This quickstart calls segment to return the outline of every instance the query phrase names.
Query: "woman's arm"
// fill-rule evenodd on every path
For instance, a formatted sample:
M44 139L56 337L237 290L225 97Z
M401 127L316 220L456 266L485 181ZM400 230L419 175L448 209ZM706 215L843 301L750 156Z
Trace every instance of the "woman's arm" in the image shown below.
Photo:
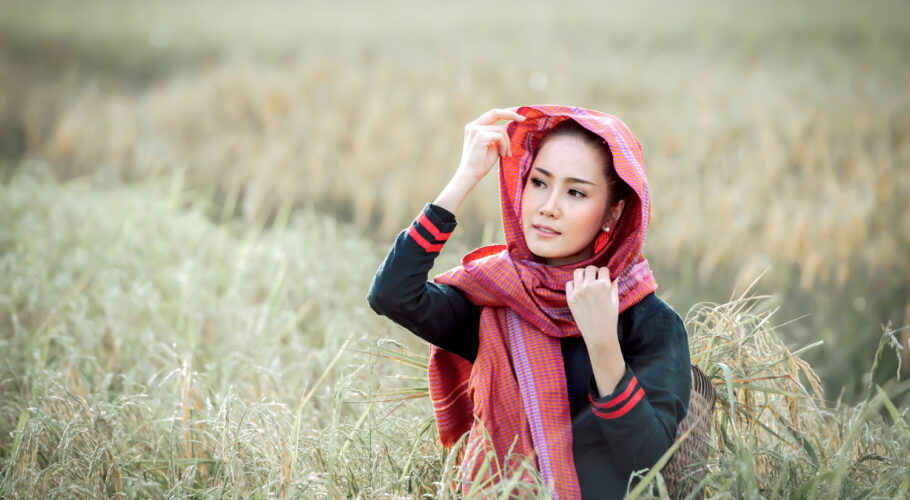
M610 270L606 267L587 266L575 269L573 279L566 284L566 298L574 319L583 337L590 358L598 395L608 394L614 391L624 374L624 359L620 347L617 330L619 303L617 282L610 280Z
M375 276L367 297L368 303L378 313L386 316L438 347L457 354L473 362L476 356L478 341L479 308L467 301L456 288L426 281L435 258L456 225L455 215L460 206L479 181L489 172L500 156L511 155L510 144L505 125L495 125L500 120L525 120L523 116L508 110L492 109L465 126L464 142L461 160L455 174L433 203L427 205L408 230L402 232Z
M366 299L374 311L389 318L430 343L473 362L478 348L479 307L469 302L456 288L427 281L428 274L443 245L457 224L454 215L440 207L428 203L409 228L400 233L386 258L377 271Z
M589 398L606 446L612 451L619 449L625 465L632 467L627 472L651 466L672 445L678 423L683 419L687 410L691 380L687 335L680 318L668 305L652 294L635 306L624 319L623 338L619 338L618 319L619 300L617 283L610 281L609 268L578 268L566 289L567 301L589 352L593 374L589 390Z
M623 323L622 348L625 361L625 371L615 390L608 394L601 394L592 379L589 389L589 397L604 444L614 455L623 457L622 463L627 468L626 473L652 466L674 442L678 425L687 412L691 385L691 373L687 334L681 319L668 305L652 294L644 299Z

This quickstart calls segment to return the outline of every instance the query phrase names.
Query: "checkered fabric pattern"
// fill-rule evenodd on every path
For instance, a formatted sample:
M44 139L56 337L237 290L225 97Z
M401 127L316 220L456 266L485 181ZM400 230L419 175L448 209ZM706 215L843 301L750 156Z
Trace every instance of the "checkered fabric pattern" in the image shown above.
M559 106L522 106L514 110L527 118L523 123L512 122L507 126L513 157L501 158L500 171L501 210L507 245L486 246L464 256L461 266L435 277L436 282L458 287L471 302L482 307L477 358L474 363L432 346L429 373L429 386L440 438L445 446L451 446L466 432L470 432L462 464L463 485L509 473L513 465L504 461L506 454L535 459L543 479L553 488L554 498L569 499L581 497L573 460L571 424L560 338L580 335L565 299L565 287L575 268L590 265L610 267L612 279L619 278L620 314L657 288L642 249L650 218L650 200L640 144L625 124L613 116L591 110ZM611 148L617 173L633 189L619 224L609 233L602 233L595 242L595 255L583 262L555 268L535 261L524 240L520 222L522 188L542 134L565 119L572 119L602 137ZM502 469L488 468L482 477L477 477L485 455L493 452ZM490 440L483 439L483 432L489 433Z

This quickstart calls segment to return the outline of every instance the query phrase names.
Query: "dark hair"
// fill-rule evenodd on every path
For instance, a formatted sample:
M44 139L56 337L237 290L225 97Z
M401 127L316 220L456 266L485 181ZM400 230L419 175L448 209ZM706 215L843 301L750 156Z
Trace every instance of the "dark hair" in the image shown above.
M558 137L573 137L599 151L604 162L604 170L611 206L627 198L631 192L630 186L620 178L614 167L612 153L606 141L595 133L587 129L573 119L566 119L544 133L537 146L536 150L540 150L548 140Z

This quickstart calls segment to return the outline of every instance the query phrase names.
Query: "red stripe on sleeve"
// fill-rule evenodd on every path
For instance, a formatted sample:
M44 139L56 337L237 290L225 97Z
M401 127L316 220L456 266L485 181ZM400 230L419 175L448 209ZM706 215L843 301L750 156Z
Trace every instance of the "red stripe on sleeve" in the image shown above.
M429 243L423 236L418 233L415 226L411 225L408 231L408 235L413 239L427 252L438 252L442 250L443 244L438 244L434 245Z
M423 227L429 231L436 240L441 242L448 240L452 233L444 233L439 230L427 217L425 213L421 212L418 217L417 220Z
M592 407L592 411L598 416L605 419L615 419L621 417L627 413L643 398L644 394L643 389L639 388L632 399L631 399L619 409L612 412L605 412L599 411L597 407Z
M588 396L590 401L594 407L602 410L608 409L619 404L627 398L633 392L637 385L637 377L633 376L626 389L619 395L606 402L602 403L596 402L590 394Z

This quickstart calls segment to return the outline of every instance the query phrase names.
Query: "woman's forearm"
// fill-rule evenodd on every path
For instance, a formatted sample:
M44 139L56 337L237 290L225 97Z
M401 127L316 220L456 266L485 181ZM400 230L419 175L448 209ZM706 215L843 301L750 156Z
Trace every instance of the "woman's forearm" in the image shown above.
M620 349L618 340L615 335L609 340L605 344L596 346L586 344L591 362L594 377L600 397L604 396L613 392L625 373L626 365Z
M453 214L457 215L457 211L470 192L476 185L479 180L463 173L459 170L440 193L434 202L434 204L447 210Z

